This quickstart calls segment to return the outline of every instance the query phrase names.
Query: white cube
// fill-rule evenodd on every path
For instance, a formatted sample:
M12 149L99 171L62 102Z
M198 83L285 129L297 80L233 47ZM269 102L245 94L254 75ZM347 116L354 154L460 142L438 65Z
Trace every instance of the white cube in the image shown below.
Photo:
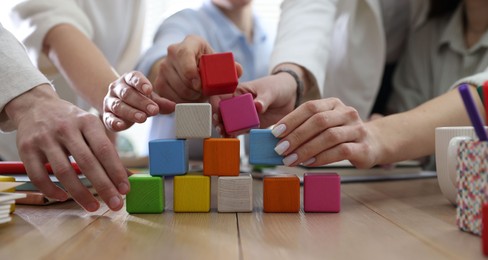
M177 104L175 111L175 120L176 138L180 139L197 138L206 138L211 137L212 128L211 115L211 105L207 103L186 103L184 104Z
M217 206L219 212L250 212L253 210L252 189L252 179L251 174L247 173L236 176L227 176L218 178L218 190L217 200L218 208Z

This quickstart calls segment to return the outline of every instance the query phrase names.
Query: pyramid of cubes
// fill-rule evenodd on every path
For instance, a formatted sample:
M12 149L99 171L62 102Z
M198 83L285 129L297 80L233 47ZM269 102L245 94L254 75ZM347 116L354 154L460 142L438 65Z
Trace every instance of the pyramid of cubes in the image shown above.
M249 212L253 210L252 189L252 178L250 174L240 174L240 141L236 138L211 138L212 122L211 104L206 103L184 103L176 105L175 116L176 139L163 139L149 141L149 175L134 175L129 178L131 189L126 198L126 210L130 213L160 213L164 211L164 177L173 176L173 212L210 212L210 176L217 176L217 202L217 211L222 212ZM220 114L226 133L236 135L250 130L250 163L257 164L280 165L283 158L274 152L274 147L279 140L272 135L270 130L252 129L259 127L259 119L251 94L244 94L220 101ZM199 63L202 91L205 96L233 94L238 84L238 79L232 52L202 55ZM263 182L264 188L263 198L265 212L298 212L300 207L300 183L297 176L266 177ZM187 140L194 138L203 139L203 172L189 172Z

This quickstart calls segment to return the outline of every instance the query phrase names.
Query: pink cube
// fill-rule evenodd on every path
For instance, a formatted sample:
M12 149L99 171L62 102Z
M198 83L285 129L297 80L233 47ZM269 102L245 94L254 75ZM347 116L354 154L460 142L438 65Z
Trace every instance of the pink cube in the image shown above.
M340 212L340 176L335 173L306 173L304 176L304 212Z
M256 108L254 104L252 94L248 93L242 95L233 97L229 99L223 100L220 101L220 112L226 133L229 134L238 134L243 133L250 129L259 127L260 122L257 113Z

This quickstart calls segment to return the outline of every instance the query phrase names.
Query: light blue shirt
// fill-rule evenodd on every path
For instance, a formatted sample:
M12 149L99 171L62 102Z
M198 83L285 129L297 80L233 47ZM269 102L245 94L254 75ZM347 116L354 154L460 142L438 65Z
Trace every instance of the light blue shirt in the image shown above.
M169 17L162 23L158 29L154 39L154 44L147 51L141 59L136 69L148 75L154 63L167 55L167 49L169 45L183 41L187 35L197 35L205 39L211 46L215 52L233 52L234 59L243 66L243 74L238 81L243 82L266 76L268 72L268 65L270 58L274 38L263 25L256 15L253 15L253 43L247 42L245 35L213 4L208 0L198 9L185 9ZM163 115L154 116L150 121L151 127L149 136L149 140L165 138L174 138L174 120L173 116Z

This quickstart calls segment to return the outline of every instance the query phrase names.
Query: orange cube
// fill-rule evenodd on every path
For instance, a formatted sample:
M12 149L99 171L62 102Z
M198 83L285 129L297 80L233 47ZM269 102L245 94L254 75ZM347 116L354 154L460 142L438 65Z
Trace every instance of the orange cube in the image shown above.
M204 140L203 168L204 176L238 176L240 172L240 143L239 139L235 138L209 138Z
M295 213L299 211L300 207L300 182L299 178L295 175L278 175L274 176L268 176L264 177L263 182L263 212L282 212Z

